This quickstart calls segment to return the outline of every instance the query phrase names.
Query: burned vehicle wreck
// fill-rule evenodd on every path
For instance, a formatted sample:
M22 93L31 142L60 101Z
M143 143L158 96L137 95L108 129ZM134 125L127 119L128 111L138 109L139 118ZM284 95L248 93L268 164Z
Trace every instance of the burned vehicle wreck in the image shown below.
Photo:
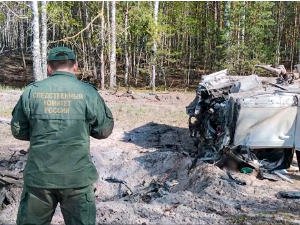
M277 169L286 169L290 167L295 150L300 150L300 110L299 105L300 89L295 85L288 83L282 86L262 79L256 75L252 75L240 78L227 76L227 70L223 70L212 74L203 76L202 77L196 92L196 98L186 107L186 111L189 116L189 125L190 135L197 149L194 155L204 161L213 162L222 167L227 166L237 169L244 166L248 166L256 169L263 168L269 171Z

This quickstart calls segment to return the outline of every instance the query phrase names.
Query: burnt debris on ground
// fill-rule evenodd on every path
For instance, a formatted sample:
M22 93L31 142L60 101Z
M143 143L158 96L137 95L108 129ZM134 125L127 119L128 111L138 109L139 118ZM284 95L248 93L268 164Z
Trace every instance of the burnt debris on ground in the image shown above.
M3 208L4 206L9 204L16 200L12 194L11 193L11 189L14 187L23 187L23 175L22 173L24 169L27 159L27 153L25 150L17 148L10 148L11 154L9 158L0 161L0 208Z

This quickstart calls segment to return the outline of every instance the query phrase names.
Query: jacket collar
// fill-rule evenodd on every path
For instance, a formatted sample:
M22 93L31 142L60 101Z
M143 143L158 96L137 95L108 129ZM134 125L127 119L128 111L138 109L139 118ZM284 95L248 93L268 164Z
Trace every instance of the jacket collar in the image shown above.
M68 76L75 78L77 78L75 75L75 74L69 72L61 71L55 71L51 76L61 75Z

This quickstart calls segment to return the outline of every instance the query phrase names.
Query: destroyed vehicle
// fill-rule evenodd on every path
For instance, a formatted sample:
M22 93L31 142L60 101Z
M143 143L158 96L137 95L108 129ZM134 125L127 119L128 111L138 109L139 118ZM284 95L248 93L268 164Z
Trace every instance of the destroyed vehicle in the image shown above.
M197 149L196 156L200 158L204 161L217 162L224 161L225 156L237 159L243 166L247 165L257 169L262 168L269 170L288 168L291 164L293 157L294 150L300 150L300 110L299 106L300 88L295 85L287 84L283 86L277 84L262 80L256 75L252 75L245 77L232 77L227 75L227 69L208 75L202 76L196 92L196 98L185 108L189 117L189 126L190 134Z

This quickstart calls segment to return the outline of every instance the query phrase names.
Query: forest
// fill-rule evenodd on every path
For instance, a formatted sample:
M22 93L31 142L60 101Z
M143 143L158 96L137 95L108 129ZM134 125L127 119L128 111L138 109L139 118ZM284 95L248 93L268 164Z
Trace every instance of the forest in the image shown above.
M152 87L153 91L158 87L169 88L173 85L178 84L187 86L199 81L201 75L227 68L232 75L248 75L255 72L254 65L259 64L272 65L276 66L282 64L290 71L300 60L300 1L294 1L152 1L47 1L17 2L3 1L0 5L0 61L4 62L3 57L19 57L21 67L28 70L32 77L25 82L44 79L47 75L46 68L46 56L49 49L56 46L66 46L72 48L75 52L79 65L78 78L92 83L101 89L121 86L144 87ZM1 67L8 65L0 62Z

